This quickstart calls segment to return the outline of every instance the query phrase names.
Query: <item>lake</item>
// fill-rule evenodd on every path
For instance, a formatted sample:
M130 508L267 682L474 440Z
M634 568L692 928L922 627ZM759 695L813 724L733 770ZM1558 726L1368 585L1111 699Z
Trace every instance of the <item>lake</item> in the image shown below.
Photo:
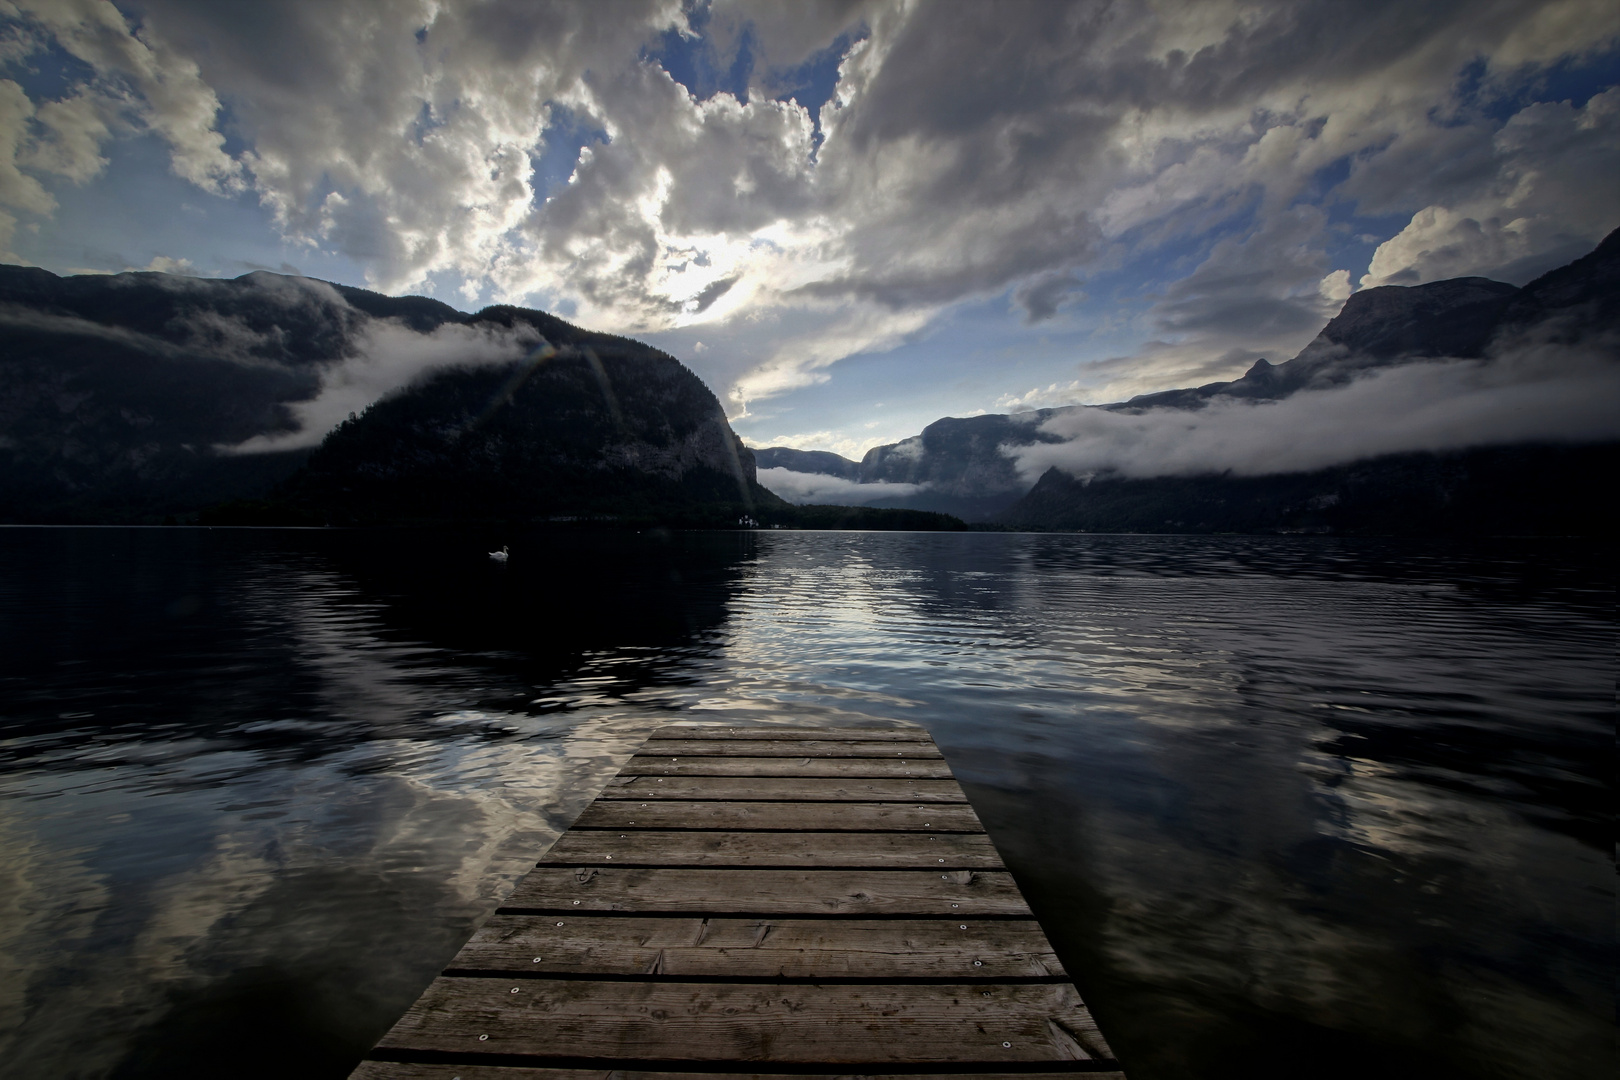
M920 722L937 740L1133 1079L1268 1075L1568 1078L1610 1075L1613 1067L1615 584L1612 547L1564 541L1433 542L1299 538L797 532L659 533L0 528L0 1069L7 1077L344 1076L649 732L666 720L848 725ZM504 567L484 552L511 544Z

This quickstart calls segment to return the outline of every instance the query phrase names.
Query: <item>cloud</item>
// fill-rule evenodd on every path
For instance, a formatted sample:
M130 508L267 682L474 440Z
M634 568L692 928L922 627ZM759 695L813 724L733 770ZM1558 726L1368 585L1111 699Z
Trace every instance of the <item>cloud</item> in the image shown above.
M1054 407L1062 407L1086 403L1090 398L1089 388L1077 380L1064 383L1055 382L1045 387L1035 387L1022 394L1006 393L995 401L995 408L1015 413Z
M48 149L36 152L35 165L56 158L58 163L48 167L76 181L101 168L94 148L109 132L103 116L116 114L123 123L158 134L169 146L173 173L204 189L217 192L242 186L242 165L224 151L224 136L215 128L221 102L203 78L196 60L170 48L165 38L150 24L137 34L119 10L103 0L17 0L17 10L42 45L47 38L96 73L96 78L72 96L41 108L41 121L49 130Z
M1620 176L1620 88L1610 88L1576 109L1569 101L1536 103L1518 112L1494 135L1492 168L1455 196L1451 205L1431 204L1418 211L1402 231L1378 247L1361 287L1391 284L1408 285L1457 276L1479 275L1521 284L1588 251L1596 239L1620 223L1620 209L1614 196L1592 183L1593 178Z
M653 336L699 326L708 348L697 367L734 411L827 380L844 358L894 348L968 301L1009 299L1031 324L1081 306L1101 275L1130 265L1154 306L1129 328L1140 347L1110 344L1120 363L1081 380L1153 390L1297 348L1344 295L1354 268L1332 265L1329 203L1363 214L1427 215L1379 250L1370 278L1451 273L1526 274L1594 241L1618 218L1612 91L1580 106L1533 100L1505 119L1495 107L1557 65L1614 45L1620 10L1606 0L1157 4L1015 2L954 7L896 2L743 3L624 0L612 6L503 0L291 0L241 5L145 0L134 17L95 0L27 4L9 59L58 47L95 72L54 98L29 98L19 83L0 81L0 235L55 211L51 183L82 182L105 167L108 140L147 132L164 140L174 173L211 192L252 191L291 243L360 261L371 285L388 293L458 282L466 295L558 306L595 328ZM658 59L678 46L719 70L748 70L746 92L699 93L677 81ZM808 61L837 63L831 98L821 106L773 99ZM541 159L562 161L566 181L552 186Z
M1080 289L1079 282L1072 274L1065 272L1051 272L1026 281L1013 290L1013 305L1024 312L1026 323L1033 324L1053 318L1061 307L1085 298Z
M222 453L247 454L292 450L317 445L333 427L391 392L409 385L433 370L443 367L508 363L523 357L539 340L526 325L510 328L489 324L470 326L450 322L424 335L391 320L375 320L367 324L350 346L352 352L323 371L319 392L313 399L288 406L299 426L296 431L259 435L235 445L215 447Z
M1187 476L1229 473L1244 476L1309 471L1385 454L1536 442L1582 443L1620 439L1620 341L1611 336L1574 346L1523 340L1489 360L1425 362L1375 370L1337 389L1302 391L1278 401L1255 403L1217 398L1201 410L1154 409L1134 414L1091 408L1072 409L1049 419L1041 429L1066 441L1005 449L1029 483L1053 466L1080 477L1106 473L1128 477Z
M189 259L157 255L146 266L138 269L146 271L180 275L190 275L194 273L194 266Z
M883 499L907 497L926 489L926 484L895 483L889 482L861 483L823 474L802 473L783 468L758 469L757 477L760 484L787 501L797 504L865 505Z
M834 453L853 461L860 461L872 447L901 442L911 432L892 430L892 422L872 421L865 424L860 432L853 435L844 431L826 430L793 432L779 435L764 445L747 439L748 445L755 448L784 447L803 450L821 450Z

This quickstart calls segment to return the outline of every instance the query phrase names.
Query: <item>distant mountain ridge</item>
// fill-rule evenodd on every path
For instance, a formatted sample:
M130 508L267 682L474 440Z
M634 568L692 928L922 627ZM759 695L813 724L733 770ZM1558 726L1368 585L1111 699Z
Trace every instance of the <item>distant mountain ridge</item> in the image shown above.
M860 480L860 464L828 451L807 451L781 447L753 448L756 464L759 469L785 468L796 472L834 476L842 479Z
M940 419L912 438L870 450L858 465L858 481L926 484L919 494L873 499L869 505L942 509L970 520L1030 528L1181 530L1288 528L1291 521L1311 519L1310 528L1350 528L1348 509L1313 517L1278 493L1290 485L1268 478L1248 478L1212 500L1250 498L1237 492L1272 491L1243 513L1176 513L1209 479L1111 480L1082 497L1086 483L1053 468L1031 488L1003 449L1062 440L1038 429L1051 418L1091 408L1134 414L1156 409L1200 410L1216 400L1278 400L1303 390L1342 386L1370 369L1441 357L1480 358L1493 345L1533 329L1547 340L1572 342L1620 332L1620 230L1614 231L1587 255L1519 287L1474 276L1413 286L1384 286L1352 294L1337 316L1292 360L1275 365L1260 359L1239 379L1147 394L1103 406L1075 406L1015 414ZM1420 455L1391 468L1386 483L1402 487L1408 509L1448 498L1460 471L1476 473L1474 498L1484 501L1492 483L1529 474L1510 462L1511 451L1447 455L1448 467L1431 470ZM1375 504L1376 470L1363 465L1354 471L1362 505ZM1570 468L1585 458L1577 451L1549 455ZM1425 489L1413 476L1451 477ZM786 463L795 452L775 447L775 461ZM1078 502L1098 507L1106 495L1110 508L1081 512ZM1317 484L1323 499L1333 488Z

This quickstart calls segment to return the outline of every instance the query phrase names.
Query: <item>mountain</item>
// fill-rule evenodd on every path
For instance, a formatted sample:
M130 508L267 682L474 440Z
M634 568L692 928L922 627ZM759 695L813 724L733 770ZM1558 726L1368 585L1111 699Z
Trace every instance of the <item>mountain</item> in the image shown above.
M1001 446L1060 440L1039 431L1038 426L1053 413L1051 409L1008 416L996 414L964 418L944 418L925 427L920 435L867 451L859 467L862 483L887 482L924 485L916 495L875 501L870 505L914 508L949 513L971 521L987 520L1025 492L1029 486L1018 475L1013 460L999 451Z
M801 473L832 476L850 480L860 480L860 464L828 451L807 451L783 447L766 447L752 449L758 469L782 468Z
M733 523L740 514L781 502L756 484L753 455L732 431L714 394L676 359L635 341L584 332L559 323L536 342L530 358L509 364L455 367L439 370L401 392L385 397L329 434L307 463L278 493L286 503L330 522L393 522L599 516ZM512 328L535 328L532 311L494 307L474 318Z
M880 508L919 509L982 522L1006 507L1027 491L1029 485L1018 476L1012 460L999 452L1000 445L1025 445L1037 441L1059 441L1035 429L1054 409L1010 415L987 415L964 418L945 418L928 425L918 436L869 450L859 463L829 452L772 447L753 450L760 469L785 469L799 473L831 476L863 483L921 484L925 489L912 495L882 497L862 501L864 505Z
M1345 385L1371 369L1443 357L1477 358L1525 339L1569 343L1620 334L1620 229L1587 255L1520 288L1482 278L1461 278L1409 287L1389 286L1359 291L1297 356L1279 365L1260 359L1239 379L1143 395L1122 402L1015 414L941 419L910 439L872 449L860 464L860 482L889 480L927 485L917 494L871 501L871 505L945 509L971 521L997 522L1014 527L1133 531L1245 531L1300 527L1349 530L1358 519L1392 531L1401 512L1433 532L1439 507L1501 491L1504 522L1509 504L1522 506L1525 520L1553 521L1531 487L1516 486L1532 466L1573 470L1576 488L1589 487L1604 453L1590 448L1523 447L1440 455L1397 455L1377 466L1364 462L1315 475L1301 472L1249 478L1078 479L1051 469L1031 488L1002 449L1062 440L1039 429L1047 420L1091 408L1135 414L1154 409L1200 410L1219 400L1280 400L1300 391ZM1452 518L1484 524L1489 515L1456 512ZM1333 512L1314 513L1312 500L1328 500Z
M1318 533L1392 535L1614 535L1616 523L1612 502L1603 492L1620 461L1620 445L1524 446L1478 448L1464 451L1389 455L1321 470L1270 475L1078 479L1054 467L1041 476L1031 491L999 516L999 523L1014 529L1040 531L1179 533Z
M153 273L60 277L36 268L0 265L0 520L14 522L150 522L231 498L262 494L300 467L309 450L251 455L222 454L217 447L298 429L289 405L315 397L328 367L354 355L367 327L383 319L419 334L468 317L445 305L422 297L392 298L362 290L261 272L226 281Z
M1238 380L1143 395L1104 408L1134 411L1156 408L1201 408L1213 398L1278 399L1303 389L1342 385L1368 369L1439 357L1476 358L1482 356L1506 310L1520 291L1515 286L1471 276L1415 286L1383 286L1352 294L1341 310L1295 358L1277 366L1261 358Z
M394 298L322 281L257 272L228 281L152 273L62 277L34 268L0 266L0 520L12 522L153 522L235 500L262 500L277 491L278 507L323 520L458 515L652 513L676 507L780 502L755 484L751 454L732 433L713 394L675 359L635 341L584 331L543 312L498 306L470 315L423 297ZM411 350L433 343L451 364L346 423L319 448L248 454L225 450L253 438L298 432L294 406L314 399L334 368L376 351L379 331L387 331L388 348ZM529 348L530 360L493 363L476 348L480 335L501 337L510 356ZM436 336L446 328L468 331L458 340ZM469 343L460 367L456 341Z

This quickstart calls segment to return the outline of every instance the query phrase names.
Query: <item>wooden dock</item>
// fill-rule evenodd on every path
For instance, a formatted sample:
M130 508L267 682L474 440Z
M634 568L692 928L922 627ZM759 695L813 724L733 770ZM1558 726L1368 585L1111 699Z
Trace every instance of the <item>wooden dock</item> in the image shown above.
M997 1075L1079 1072L1123 1079L1122 1072L935 744L923 729L720 728L668 725L656 732L353 1073L360 1080L578 1080L613 1073L630 1080L701 1076Z

